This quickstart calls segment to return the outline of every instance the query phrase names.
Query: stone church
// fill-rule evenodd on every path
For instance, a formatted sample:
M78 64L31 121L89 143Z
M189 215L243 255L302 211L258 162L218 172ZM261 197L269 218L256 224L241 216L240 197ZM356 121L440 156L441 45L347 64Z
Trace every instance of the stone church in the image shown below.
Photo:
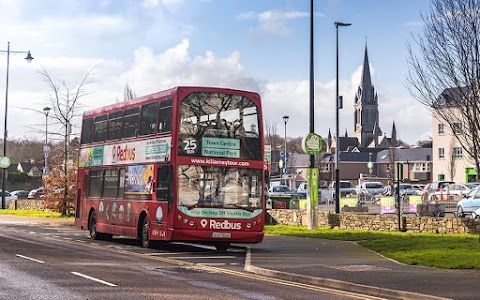
M391 132L391 136L389 139L383 132L380 127L379 122L378 95L372 83L369 65L367 46L365 46L365 50L362 74L360 83L355 94L354 103L354 113L353 118L354 122L353 137L349 137L346 131L344 136L339 138L339 151L346 152L376 152L393 146L397 146L396 130L394 120ZM327 139L327 153L333 153L336 146L336 138L331 136L330 128Z

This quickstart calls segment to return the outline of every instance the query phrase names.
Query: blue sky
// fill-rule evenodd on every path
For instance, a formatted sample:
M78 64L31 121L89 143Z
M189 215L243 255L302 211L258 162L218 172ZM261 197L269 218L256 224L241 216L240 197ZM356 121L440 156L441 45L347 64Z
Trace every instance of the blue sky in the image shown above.
M260 93L263 99L265 120L275 125L279 134L283 135L284 127L282 115L290 115L286 133L290 137L305 136L309 131L308 117L309 44L309 23L310 1L306 0L152 0L136 1L114 0L18 1L0 0L0 16L3 25L0 29L0 50L6 50L8 40L13 51L31 50L35 60L30 64L25 63L21 54L12 55L10 61L10 75L8 125L10 138L44 138L44 122L43 107L49 104L48 89L37 72L42 66L53 76L73 85L81 80L88 70L97 65L90 79L89 89L93 92L81 100L83 110L113 103L122 99L124 86L127 82L139 96L179 85L207 85L252 90ZM412 98L405 86L405 77L407 70L406 44L411 35L421 33L423 26L419 11L427 12L430 3L426 0L385 1L371 0L316 0L314 5L315 19L315 131L325 137L329 130L335 132L335 21L348 22L353 26L340 29L340 94L344 96L344 107L340 115L340 133L353 135L353 104L354 92L358 87L366 42L367 44L374 85L379 96L380 127L390 137L393 119L396 124L398 137L411 145L431 134L431 117L427 110ZM0 54L0 95L4 95L6 62L6 54ZM4 101L0 98L0 113L3 117ZM79 133L78 121L72 131Z

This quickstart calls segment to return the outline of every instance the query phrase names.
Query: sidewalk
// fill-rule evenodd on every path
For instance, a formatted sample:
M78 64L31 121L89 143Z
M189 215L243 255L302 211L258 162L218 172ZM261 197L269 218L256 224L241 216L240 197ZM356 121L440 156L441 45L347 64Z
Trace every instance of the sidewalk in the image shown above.
M480 287L480 270L447 270L417 266L408 266L391 260L351 242L296 237L278 236L266 236L263 242L250 247L247 257L246 270L250 272L291 280L312 283L381 296L388 298L407 299L479 299Z

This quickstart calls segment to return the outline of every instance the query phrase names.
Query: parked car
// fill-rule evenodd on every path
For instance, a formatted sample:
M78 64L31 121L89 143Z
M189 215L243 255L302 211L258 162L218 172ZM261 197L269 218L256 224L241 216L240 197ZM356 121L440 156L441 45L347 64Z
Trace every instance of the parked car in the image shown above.
M376 195L381 194L383 193L385 189L384 185L380 182L367 182L369 181L365 182L360 186L359 187L359 193L361 194L365 194L367 197L367 199L371 199L375 197Z
M455 183L456 184L450 184L446 186L439 191L435 191L434 194L435 200L449 200L450 196L454 196L455 194L461 201L461 199L469 194L471 190L467 185L463 184L459 184Z
M455 182L451 181L437 181L430 183L426 192L426 199L428 202L435 201L435 192L438 192L446 186L450 184L455 184Z
M468 197L463 199L458 202L456 206L457 214L460 217L464 217L466 213L474 215L473 214L477 215L477 210L480 209L480 187L477 187L471 191L468 195Z
M27 199L28 197L29 191L25 190L15 190L10 193L13 198L16 199Z
M464 184L471 189L473 189L477 187L478 186L480 186L480 183L478 182L472 182Z
M7 190L5 193L5 207L8 208L8 205L10 200L14 200L14 196L13 198L10 193ZM2 194L3 194L1 190L0 191L0 209L1 207L1 201L3 200L1 200L3 196Z
M29 199L42 199L44 196L44 189L42 188L38 188L30 191L27 197Z
M415 190L417 195L422 195L424 189L426 185L422 184L412 184L413 189Z
M346 180L341 180L340 179L339 184L340 197L344 197L351 194L356 194L357 191L351 182ZM331 192L332 196L332 198L335 198L335 186L336 182L334 181L330 184L329 188Z
M284 185L277 185L275 186L271 186L268 191L268 196L282 194L286 194L284 193L290 192L290 188L288 186Z
M408 183L400 183L400 195L416 195L417 193L417 191L413 188L412 184ZM395 191L397 187L397 186L395 183L394 188Z

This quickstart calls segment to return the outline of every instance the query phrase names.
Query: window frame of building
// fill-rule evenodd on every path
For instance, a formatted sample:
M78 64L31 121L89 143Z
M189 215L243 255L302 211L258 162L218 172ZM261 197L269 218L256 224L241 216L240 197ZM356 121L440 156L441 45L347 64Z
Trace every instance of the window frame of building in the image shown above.
M444 126L445 127L443 123L438 123L438 135L442 135L445 134L445 130Z
M452 155L454 157L452 158L459 159L463 157L463 151L462 147L453 147L452 151Z
M452 126L452 130L455 135L460 134L464 133L463 132L462 128L462 124L460 123L453 123Z
M443 148L438 148L438 158L441 159L445 159L445 149Z
M415 162L413 165L413 172L422 172L420 173L430 172L430 164L426 162Z

